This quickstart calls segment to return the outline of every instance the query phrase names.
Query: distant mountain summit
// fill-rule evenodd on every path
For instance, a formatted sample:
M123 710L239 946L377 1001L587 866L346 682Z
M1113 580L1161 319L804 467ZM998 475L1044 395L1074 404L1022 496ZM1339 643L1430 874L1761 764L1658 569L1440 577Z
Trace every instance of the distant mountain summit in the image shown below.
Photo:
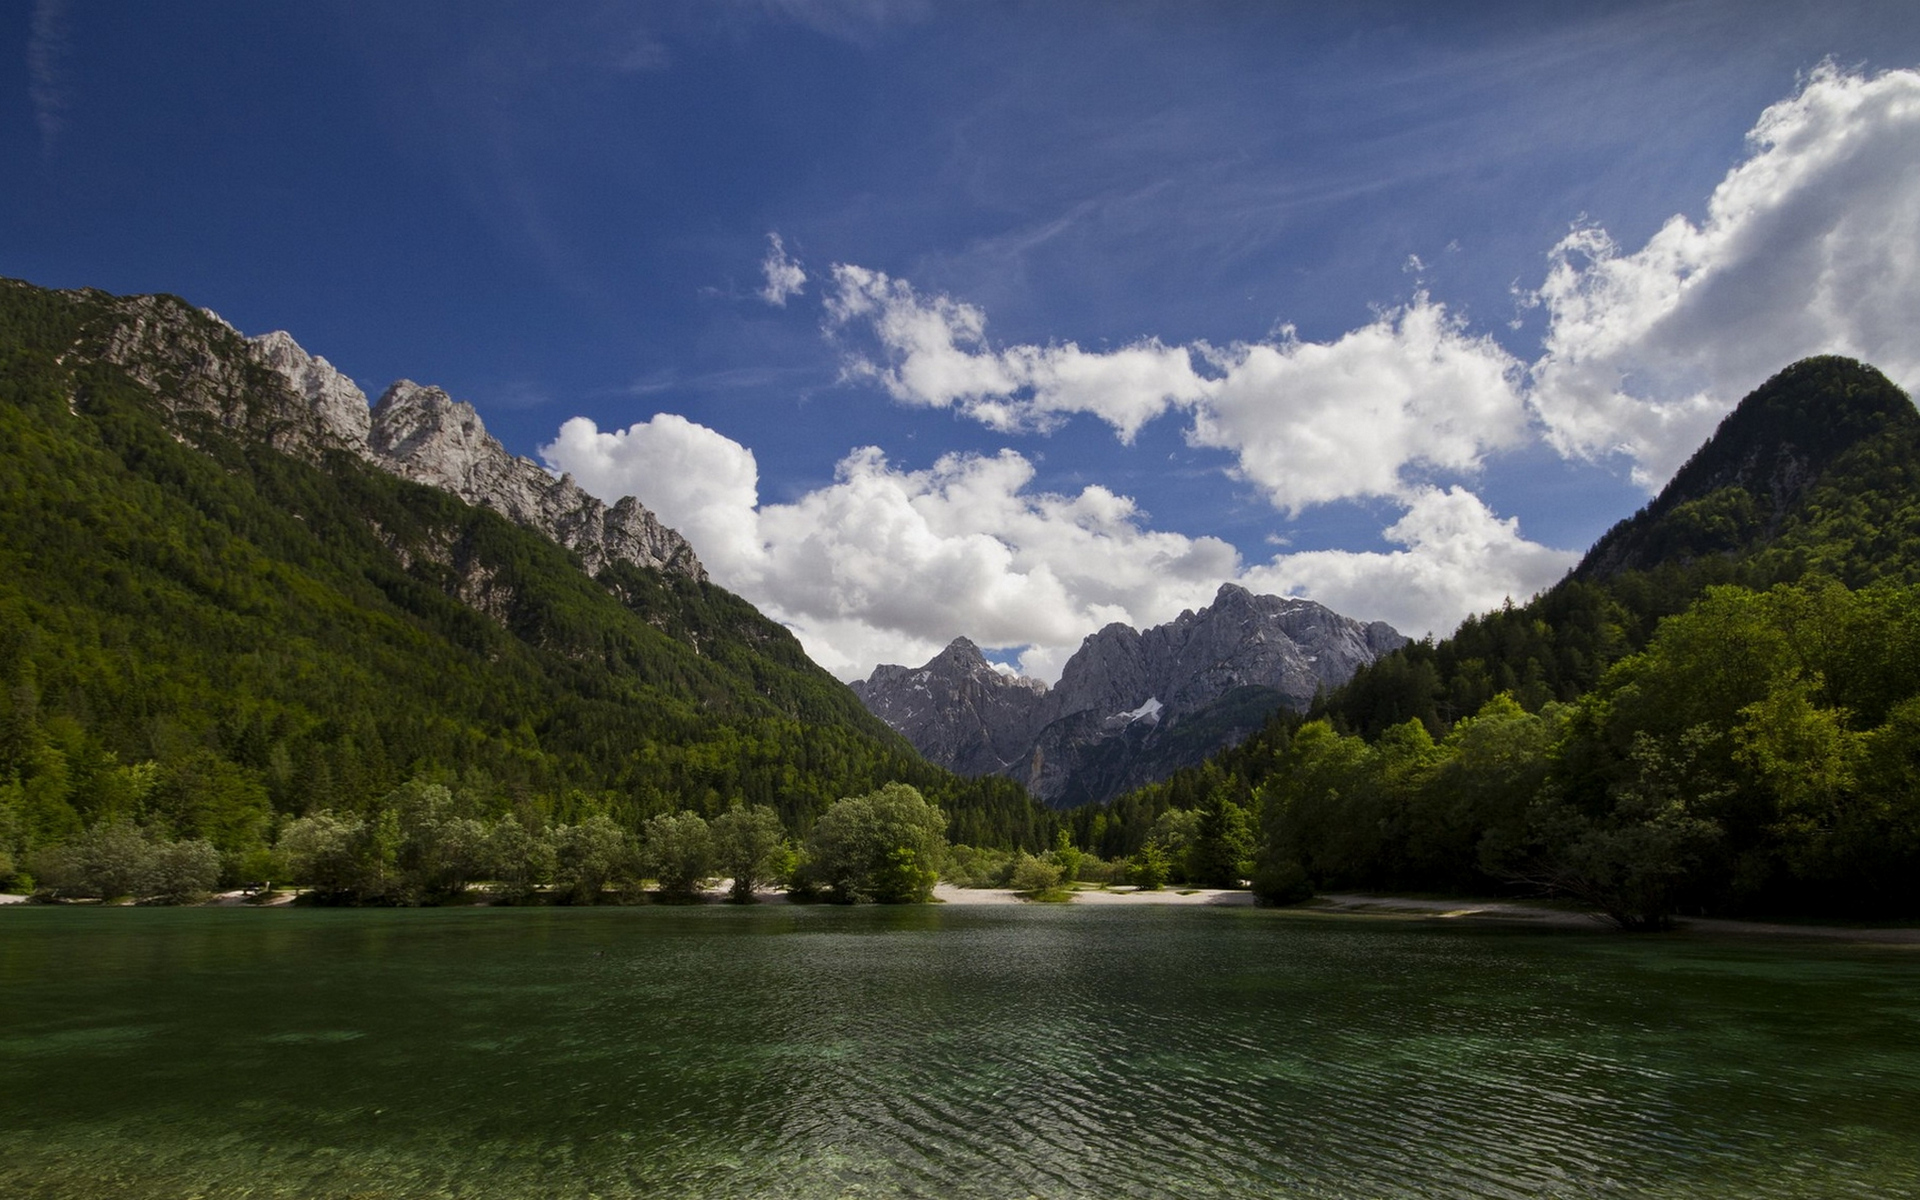
M1407 642L1385 623L1362 624L1308 600L1256 595L1237 585L1223 584L1211 605L1142 632L1117 622L1086 638L1053 688L994 669L971 641L961 637L919 669L885 664L853 687L865 704L936 763L968 775L1001 774L1016 779L1052 807L1070 807L1103 800L1164 776L1246 736L1281 706L1303 711L1321 691L1343 684L1358 668Z
M1030 748L1038 716L1048 692L1044 682L1005 673L993 667L973 642L961 636L919 669L895 665L878 665L868 679L850 685L871 711L900 733L931 760L964 775L1003 774L1023 759Z

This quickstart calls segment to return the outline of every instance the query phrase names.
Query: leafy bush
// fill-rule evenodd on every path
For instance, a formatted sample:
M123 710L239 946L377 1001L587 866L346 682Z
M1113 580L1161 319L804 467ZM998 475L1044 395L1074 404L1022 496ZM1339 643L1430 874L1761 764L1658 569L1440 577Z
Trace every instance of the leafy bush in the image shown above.
M1060 889L1064 872L1059 864L1021 852L1014 858L1007 886L1013 890L1032 897L1039 897Z

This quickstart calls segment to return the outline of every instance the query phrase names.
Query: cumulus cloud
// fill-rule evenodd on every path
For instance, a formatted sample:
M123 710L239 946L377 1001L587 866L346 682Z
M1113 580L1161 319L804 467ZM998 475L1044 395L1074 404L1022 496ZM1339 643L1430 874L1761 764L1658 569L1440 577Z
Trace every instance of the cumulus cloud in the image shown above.
M1627 253L1600 227L1576 228L1553 249L1547 279L1536 295L1550 320L1543 355L1533 367L1531 398L1553 445L1563 453L1588 457L1625 454L1645 487L1662 484L1740 397L1794 359L1816 353L1843 353L1875 363L1910 391L1920 384L1920 346L1913 315L1920 312L1920 81L1920 71L1894 71L1867 78L1828 67L1817 70L1797 94L1766 109L1748 136L1752 153L1716 186L1701 224L1675 215L1639 250Z
M550 469L568 472L585 491L610 503L633 494L663 522L689 539L709 569L728 577L752 576L761 555L756 517L758 472L753 452L717 432L675 414L663 413L625 429L602 431L591 418L575 417L562 424L553 442L539 450Z
M1559 579L1578 561L1578 553L1553 549L1523 538L1517 518L1499 518L1474 494L1457 486L1446 489L1428 488L1413 497L1405 515L1384 531L1386 539L1405 548L1384 553L1325 550L1288 553L1245 573L1241 582L1255 591L1308 596L1341 613L1367 620L1384 620L1409 636L1448 636L1467 615L1497 607L1506 599L1522 602Z
M901 403L958 410L998 430L1049 430L1073 412L1097 415L1129 443L1146 422L1174 408L1192 412L1191 443L1230 451L1239 476L1257 485L1286 510L1348 497L1401 495L1411 487L1406 473L1417 465L1464 472L1478 468L1487 452L1519 442L1528 417L1516 385L1522 366L1488 337L1475 337L1426 294L1331 343L1302 342L1289 327L1271 342L1182 347L1145 339L1112 351L1086 351L1074 344L993 346L980 308L943 296L922 296L910 284L864 267L837 264L828 309L831 328L868 327L881 349L879 358L852 351L843 364L848 377L872 379Z
M1638 250L1623 249L1599 226L1577 227L1552 249L1536 301L1548 318L1541 355L1528 366L1423 293L1330 342L1305 342L1289 328L1259 343L1168 345L1150 337L1107 352L1066 343L994 345L981 308L860 266L835 265L823 305L847 376L870 380L901 404L958 411L997 430L1050 430L1077 413L1096 417L1129 442L1149 420L1181 413L1190 444L1225 451L1227 468L1287 513L1349 497L1391 497L1403 512L1382 534L1397 550L1285 552L1248 569L1225 541L1153 530L1130 499L1096 485L1071 495L1035 491L1033 465L1021 454L947 455L923 470L903 469L871 446L845 456L832 483L788 504L760 505L752 452L717 433L670 414L610 433L579 417L563 426L546 459L607 500L632 492L690 538L718 580L793 627L816 660L847 679L880 662L920 663L958 633L993 647L1023 647L1022 670L1052 680L1084 635L1115 619L1143 628L1208 602L1222 579L1262 591L1306 595L1348 615L1388 621L1406 633L1446 635L1467 615L1528 597L1562 577L1579 555L1531 541L1466 487L1436 485L1433 475L1472 475L1491 455L1540 435L1566 457L1624 456L1649 489L1664 481L1738 398L1796 357L1833 351L1874 361L1910 390L1920 383L1920 204L1920 71L1855 76L1824 66L1793 96L1767 109L1750 134L1751 153L1715 188L1700 223L1676 215ZM765 299L782 304L806 278L771 234Z
M1148 338L1111 352L1088 352L1071 342L1045 346L1017 345L996 351L987 341L983 310L942 295L922 296L908 282L856 265L838 264L833 269L834 289L826 304L831 328L839 332L857 324L871 331L878 344L878 357L854 350L843 364L848 377L872 379L901 403L938 408L953 407L997 430L1052 429L1071 413L1087 413L1108 422L1123 441L1131 441L1142 425L1171 406L1193 405L1207 394L1212 384L1196 372L1190 351Z
M787 253L780 235L771 231L768 235L769 248L762 264L764 284L758 295L768 304L784 307L789 298L803 292L807 277L801 265Z
M1082 638L1113 620L1148 626L1205 603L1238 566L1237 552L1223 540L1150 530L1131 499L1094 485L1071 495L1033 491L1034 468L1010 449L992 456L949 454L924 471L898 468L875 447L856 449L838 464L835 481L788 504L758 505L752 451L685 418L663 414L624 430L601 431L587 417L570 420L541 452L550 469L569 471L587 491L610 501L630 493L688 537L717 581L793 628L815 660L846 679L867 674L877 662L921 663L961 632L986 646L1023 647L1022 670L1053 679Z
M1501 519L1465 488L1420 490L1384 536L1405 549L1378 553L1313 551L1285 554L1245 571L1234 548L1221 540L1149 529L1133 500L1096 485L1070 495L1034 490L1033 464L1011 449L995 455L949 454L922 470L902 469L874 447L856 449L839 462L834 482L787 504L759 504L753 452L719 433L670 413L622 430L601 431L587 418L573 418L541 452L550 468L570 472L584 489L610 502L630 493L687 536L717 581L793 628L815 660L843 678L862 677L880 662L918 664L962 633L987 646L1021 648L1020 670L1053 681L1084 637L1115 620L1143 628L1209 603L1221 580L1236 580L1259 592L1308 595L1345 614L1388 621L1408 633L1448 632L1469 613L1527 597L1558 579L1578 557L1525 540L1515 519Z
M1526 431L1526 410L1516 385L1522 366L1488 337L1473 337L1441 306L1422 294L1406 307L1381 314L1371 323L1328 343L1302 342L1287 328L1275 342L1236 345L1212 355L1222 374L1204 404L1197 405L1188 441L1233 452L1237 475L1259 486L1276 507L1289 511L1342 498L1407 494L1409 469L1420 466L1463 472L1478 469L1488 452L1518 444Z
M1350 497L1414 497L1434 473L1471 474L1493 454L1539 433L1568 458L1624 455L1637 481L1651 490L1663 483L1739 398L1794 359L1824 352L1873 361L1910 391L1920 385L1920 347L1913 321L1920 299L1920 70L1853 75L1828 65L1814 72L1797 94L1766 109L1749 134L1750 153L1714 190L1701 223L1675 215L1639 250L1627 251L1599 226L1578 226L1550 250L1545 281L1529 297L1548 317L1542 352L1529 367L1425 294L1328 343L1303 342L1288 328L1271 341L1173 347L1149 337L1113 351L1087 351L1073 344L995 346L980 308L863 267L838 264L827 304L830 332L870 332L873 348L848 347L842 363L848 377L871 379L903 404L955 409L996 429L1046 431L1077 412L1097 416L1129 442L1146 422L1172 410L1190 414L1189 442L1230 453L1234 471L1286 511Z

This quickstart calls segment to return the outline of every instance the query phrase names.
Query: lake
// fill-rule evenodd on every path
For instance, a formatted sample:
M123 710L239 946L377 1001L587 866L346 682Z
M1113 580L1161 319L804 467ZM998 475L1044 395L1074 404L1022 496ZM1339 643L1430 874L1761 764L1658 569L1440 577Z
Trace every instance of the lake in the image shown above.
M5 909L0 927L0 1196L26 1198L283 1197L979 1197L1721 1197L1920 1196L1920 948L1490 928L1245 909L924 906L712 908L423 910Z

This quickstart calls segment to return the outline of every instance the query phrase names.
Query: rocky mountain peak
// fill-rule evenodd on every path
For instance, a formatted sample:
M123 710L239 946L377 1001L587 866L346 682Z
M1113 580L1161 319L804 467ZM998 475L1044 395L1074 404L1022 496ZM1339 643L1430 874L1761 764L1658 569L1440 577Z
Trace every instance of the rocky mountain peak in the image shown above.
M880 665L867 680L853 682L852 689L872 711L901 733L934 762L951 761L962 774L981 775L1005 772L1027 748L1026 733L1047 690L1041 682L996 670L971 640L960 636L920 668Z
M1310 600L1259 595L1229 582L1218 589L1213 604L1144 631L1116 622L1085 638L1052 689L997 673L970 640L960 637L920 669L884 665L854 689L868 706L936 762L963 773L997 772L1013 776L1048 803L1068 804L1105 798L1126 787L1137 786L1248 734L1276 706L1304 709L1319 691L1345 682L1359 667L1406 642L1389 625L1354 622ZM1180 731L1197 723L1212 731L1201 735Z
M367 398L357 385L323 358L310 355L285 331L274 331L247 340L255 361L282 376L297 395L304 398L320 428L348 449L364 458L373 457L368 446L370 416Z
M588 574L595 574L611 561L623 560L705 581L706 572L685 540L629 496L611 507L580 489L568 475L555 478L531 460L514 456L486 431L477 411L469 404L453 400L444 390L402 379L389 387L372 410L368 443L375 460L402 477L451 492L470 503L492 508L518 523L540 530L579 555Z
M152 390L158 402L184 428L201 419L259 438L274 448L316 462L325 451L345 449L389 473L447 491L536 530L577 553L589 575L618 560L704 581L707 574L687 542L631 497L609 506L583 492L569 477L555 479L533 461L512 455L486 431L477 411L438 388L402 380L389 387L370 411L363 391L323 358L311 355L283 330L246 340L222 319L168 296L108 297L111 315L94 330L101 355Z

